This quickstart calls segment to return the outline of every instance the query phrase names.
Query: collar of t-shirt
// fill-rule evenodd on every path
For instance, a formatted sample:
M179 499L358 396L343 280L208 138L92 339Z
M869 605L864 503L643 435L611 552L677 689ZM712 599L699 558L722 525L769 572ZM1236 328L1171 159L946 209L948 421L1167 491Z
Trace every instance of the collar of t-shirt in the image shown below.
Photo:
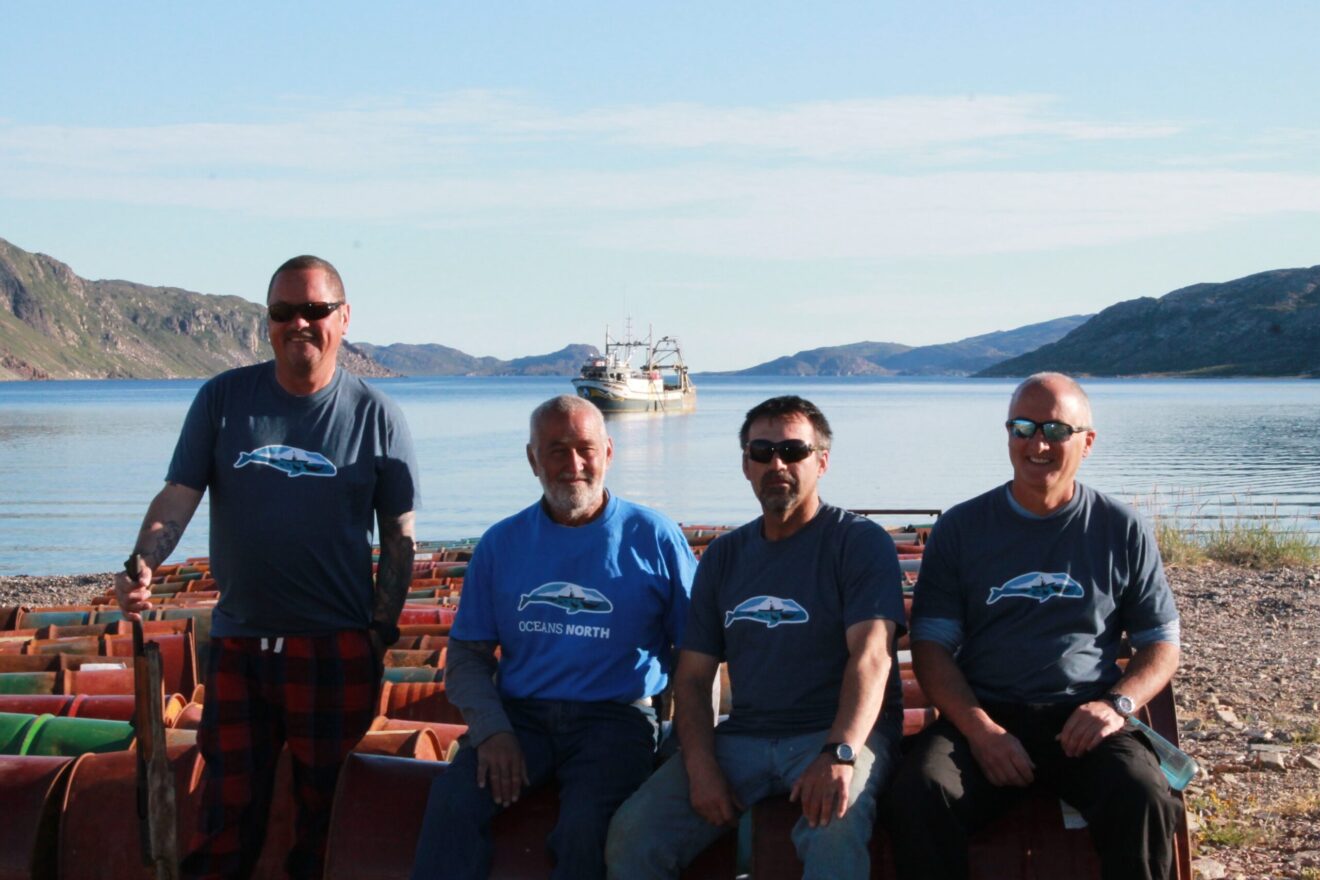
M1075 507L1081 503L1082 488L1080 484L1075 484L1073 496L1067 504L1052 513L1044 515L1038 515L1022 506L1013 495L1011 489L1011 483L1004 485L1004 492L1011 509L1016 513L1029 520L1040 521L1051 519L1070 513Z

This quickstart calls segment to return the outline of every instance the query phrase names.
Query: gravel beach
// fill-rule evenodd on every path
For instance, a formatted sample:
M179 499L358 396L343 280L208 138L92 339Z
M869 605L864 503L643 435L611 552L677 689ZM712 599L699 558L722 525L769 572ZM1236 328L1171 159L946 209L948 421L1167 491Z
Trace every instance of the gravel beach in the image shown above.
M1204 771L1185 792L1194 843L1196 876L1206 878L1289 878L1320 880L1320 567L1258 571L1210 564L1168 568L1182 618L1183 658L1175 684L1183 748L1196 758ZM25 576L0 578L0 605L50 605L83 602L110 587L112 573L49 577Z

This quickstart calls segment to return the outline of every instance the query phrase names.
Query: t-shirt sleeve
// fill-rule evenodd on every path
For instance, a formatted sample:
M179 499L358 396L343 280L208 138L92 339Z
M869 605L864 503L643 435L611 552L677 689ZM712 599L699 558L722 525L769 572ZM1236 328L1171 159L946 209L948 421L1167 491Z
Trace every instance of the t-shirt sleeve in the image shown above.
M1122 608L1123 628L1130 634L1158 628L1179 618L1171 588L1168 583L1158 547L1152 528L1133 511L1128 529L1128 560L1130 579L1124 591L1121 604Z
M675 527L669 537L670 595L670 599L664 622L668 643L677 646L682 646L685 628L690 609L694 577L698 567L695 556L680 530Z
M936 523L923 552L917 583L914 588L911 627L914 640L923 637L924 620L947 620L961 623L964 619L964 610L958 588L959 576L952 552L957 540L954 521L947 514Z
M211 482L218 418L216 412L216 383L210 380L200 388L187 413L165 478L167 482L178 484L200 491L205 491Z
M717 589L720 579L720 542L729 538L719 538L709 546L696 570L692 588L690 606L681 644L682 648L716 657L722 660L724 656L724 638L718 602Z
M495 614L493 590L494 586L494 560L498 552L495 546L496 542L488 532L478 543L464 575L462 598L451 631L451 637L468 641L499 641L498 621Z
M392 517L419 509L421 502L418 467L412 437L406 421L397 407L391 404L384 407L384 432L383 454L379 463L374 505L378 516Z
M851 524L842 565L843 614L845 628L856 623L876 619L885 619L895 622L899 636L907 630L902 598L902 577L894 542L885 530L871 520L859 519Z

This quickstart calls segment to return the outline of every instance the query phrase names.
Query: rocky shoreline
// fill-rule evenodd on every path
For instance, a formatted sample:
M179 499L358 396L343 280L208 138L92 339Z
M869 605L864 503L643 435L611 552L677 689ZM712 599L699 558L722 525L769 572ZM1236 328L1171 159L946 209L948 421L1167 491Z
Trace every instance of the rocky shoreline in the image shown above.
M1183 660L1175 684L1182 744L1205 771L1187 788L1186 797L1194 844L1196 876L1204 878L1278 878L1320 880L1320 567L1258 571L1211 564L1168 568L1182 618ZM49 605L84 602L110 587L112 573L52 577L26 576L0 578L0 605Z

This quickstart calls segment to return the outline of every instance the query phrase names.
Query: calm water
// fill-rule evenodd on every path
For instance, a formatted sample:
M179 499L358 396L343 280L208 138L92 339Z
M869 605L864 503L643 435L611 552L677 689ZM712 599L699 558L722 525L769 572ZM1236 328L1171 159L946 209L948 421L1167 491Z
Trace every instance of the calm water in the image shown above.
M755 379L699 376L698 411L683 416L611 418L617 454L608 482L612 490L689 522L742 522L758 512L739 469L736 432L744 411L766 397L791 391L813 399L832 421L836 440L822 494L833 503L851 507L944 508L1009 478L1002 422L1012 382L978 380ZM147 503L159 488L184 414L200 381L74 382L0 383L0 574L73 573L116 569L130 548ZM1100 436L1081 477L1095 487L1183 517L1216 517L1223 511L1283 516L1313 530L1320 524L1320 382L1276 381L1098 380L1088 383ZM527 415L537 402L571 388L564 378L413 378L378 383L402 405L418 446L424 496L418 531L423 539L477 536L494 521L527 505L540 493L524 457ZM175 556L207 554L205 502Z

